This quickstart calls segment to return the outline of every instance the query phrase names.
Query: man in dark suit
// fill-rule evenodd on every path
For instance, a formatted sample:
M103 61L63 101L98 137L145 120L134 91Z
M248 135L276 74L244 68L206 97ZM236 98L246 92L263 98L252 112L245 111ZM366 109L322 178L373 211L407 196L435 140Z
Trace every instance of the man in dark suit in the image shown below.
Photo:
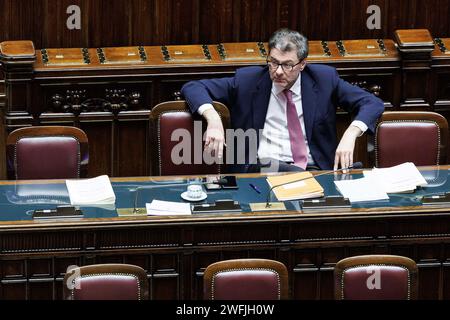
M308 46L307 39L298 32L287 29L280 29L273 34L269 41L269 54L267 58L267 67L247 67L236 70L235 77L194 81L189 82L183 86L182 92L192 112L199 112L207 121L208 125L205 140L205 151L221 159L225 140L225 133L219 116L210 103L214 100L222 102L230 109L232 127L234 135L227 134L227 162L234 161L233 172L256 172L269 166L270 171L300 171L310 167L317 167L321 169L333 169L349 167L353 162L353 154L356 138L360 136L367 130L374 131L375 123L384 110L383 102L373 95L341 79L334 68L328 66L307 64ZM338 145L336 134L336 110L338 106L354 115L354 120L345 132ZM251 130L255 131L256 139L248 139ZM228 157L228 149L234 152L234 157ZM247 141L242 148L242 139ZM252 146L252 141L256 141L256 146Z

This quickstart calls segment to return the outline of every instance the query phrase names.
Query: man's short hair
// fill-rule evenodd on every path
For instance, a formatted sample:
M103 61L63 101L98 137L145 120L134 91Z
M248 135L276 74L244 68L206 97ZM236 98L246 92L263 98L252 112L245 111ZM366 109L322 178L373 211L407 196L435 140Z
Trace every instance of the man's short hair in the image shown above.
M296 31L284 28L275 31L269 40L269 50L275 48L283 52L296 51L298 58L300 61L304 59L308 56L308 41L306 37Z

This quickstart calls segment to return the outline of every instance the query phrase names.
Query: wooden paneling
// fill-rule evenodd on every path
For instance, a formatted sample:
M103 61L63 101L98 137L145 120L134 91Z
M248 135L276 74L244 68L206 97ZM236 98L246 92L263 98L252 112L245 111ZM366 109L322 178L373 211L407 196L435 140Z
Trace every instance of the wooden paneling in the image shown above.
M117 0L113 1L105 0L98 0L94 1L87 1L89 13L89 20L84 22L82 26L83 33L85 32L83 28L87 22L88 32L88 43L101 43L101 46L111 46L111 40L118 44L120 46L127 46L130 40L129 38L131 34L146 31L138 29L133 32L131 29L131 22L133 18L131 15L131 8L128 4L128 0ZM84 6L81 10L85 10Z
M114 139L114 129L115 123L106 114L104 121L96 117L89 117L91 118L81 122L80 128L86 132L89 140L89 152L90 156L89 161L89 176L96 176L101 175L105 172L111 173L111 175L114 175L113 169L113 156L116 147Z
M156 24L155 21L154 16L156 16L156 1L128 0L127 2L130 9L130 14L132 18L129 25L130 25L131 30L139 30L139 32L129 32L129 43L135 43L139 45L143 45L149 43L155 43L157 36Z
M94 16L90 17L90 13L94 11L88 9L87 4L90 0L66 0L54 1L50 0L40 1L34 1L34 4L42 7L43 15L41 18L41 27L40 27L42 43L52 43L57 44L57 47L72 47L74 43L84 43L88 40L87 36L89 33L89 26L86 22L91 20L95 21L97 19ZM68 29L66 23L69 16L66 12L68 7L72 5L76 5L83 9L81 12L81 22L83 26L81 30L75 29ZM37 17L29 17L32 19L37 19Z
M288 27L302 31L310 40L364 39L369 38L392 38L395 30L405 28L427 28L435 36L446 37L450 36L450 25L447 20L450 15L450 5L448 0L298 0L113 0L0 0L0 41L25 39L32 40L38 48L69 47L98 47L140 45L185 44L256 41L266 41L272 32L281 27ZM66 21L69 16L66 12L68 5L78 5L81 10L81 30L69 30L66 26ZM369 16L366 12L368 5L379 5L381 12L381 30L369 30L366 25L366 21Z
M0 247L0 299L62 299L63 274L69 265L83 265L99 263L129 263L139 265L147 271L152 299L185 300L201 300L203 289L203 272L208 265L216 261L240 258L263 258L277 260L285 264L289 272L290 298L298 300L333 299L334 286L333 273L335 264L342 258L366 254L395 254L410 257L419 264L419 299L449 299L448 291L449 285L450 238L449 213L442 208L437 211L433 208L409 207L409 209L376 209L366 212L340 214L323 212L315 214L302 215L287 213L239 216L235 219L225 214L219 214L190 218L173 218L150 219L146 217L127 217L108 219L85 219L74 221L59 221L56 225L49 222L41 224L22 221L20 229L12 222L1 223Z

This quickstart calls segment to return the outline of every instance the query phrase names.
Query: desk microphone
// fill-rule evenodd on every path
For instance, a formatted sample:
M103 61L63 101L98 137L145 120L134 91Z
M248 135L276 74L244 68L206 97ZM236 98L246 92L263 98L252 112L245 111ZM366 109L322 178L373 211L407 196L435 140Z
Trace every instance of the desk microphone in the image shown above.
M196 185L200 185L200 186L212 184L223 185L227 184L228 180L224 178L220 178L216 181L208 182L202 182L194 181L186 183L180 183L164 184L156 185L142 186L138 186L135 191L135 196L133 209L133 213L137 213L138 211L137 206L138 196L138 192L139 190L148 189L152 189L168 187L176 187L183 186Z
M348 167L330 171L327 171L316 175L310 176L296 180L281 184L273 186L270 188L266 199L266 208L270 208L271 206L270 201L270 197L273 190L274 189L281 186L290 184L295 182L299 182L305 180L318 177L319 176L332 173L336 173L337 172L346 170L359 169L363 167L362 162L356 162L352 165Z

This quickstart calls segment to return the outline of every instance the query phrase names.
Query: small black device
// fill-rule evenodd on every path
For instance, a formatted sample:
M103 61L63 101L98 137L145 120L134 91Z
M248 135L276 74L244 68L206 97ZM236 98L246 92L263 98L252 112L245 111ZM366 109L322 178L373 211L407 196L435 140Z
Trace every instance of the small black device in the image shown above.
M341 196L331 196L318 199L306 199L301 201L303 211L309 211L332 210L336 211L341 210L347 210L351 208L351 204L348 198L344 198Z
M235 176L223 176L222 178L226 180L226 183L222 184L222 188L225 189L238 189L237 181Z
M214 203L210 203L194 205L193 204L192 211L193 214L198 213L238 213L242 212L242 209L238 201L237 201L230 199L225 199L221 200L214 201L216 202Z
M32 215L33 219L50 219L71 218L78 218L83 217L83 214L81 210L76 208L73 206L59 206L55 209L34 210L34 211Z
M423 196L422 200L422 204L425 205L447 205L447 207L450 203L450 193L445 193L443 194L431 195L427 195Z

